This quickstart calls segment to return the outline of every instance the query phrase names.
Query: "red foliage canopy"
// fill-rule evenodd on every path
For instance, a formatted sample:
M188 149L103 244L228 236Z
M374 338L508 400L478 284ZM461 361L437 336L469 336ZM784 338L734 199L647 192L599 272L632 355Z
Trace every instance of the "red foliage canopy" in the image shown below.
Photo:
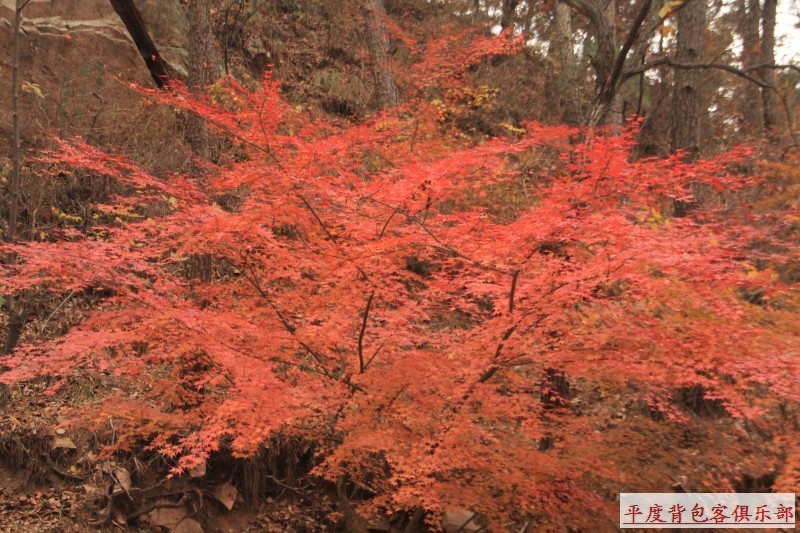
M119 449L146 443L174 461L176 472L202 461L224 445L243 457L253 453L275 431L307 436L320 443L318 474L332 480L344 473L375 490L374 505L387 509L457 505L485 513L499 523L528 512L559 514L568 493L613 513L612 503L582 492L582 478L619 476L603 459L600 435L574 410L561 408L541 376L563 371L572 382L635 383L640 399L669 417L681 417L672 397L679 388L699 385L736 417L755 417L770 400L800 401L796 344L749 319L739 290L759 274L747 267L761 254L754 244L768 239L778 249L782 219L734 218L727 211L734 191L757 182L734 171L748 156L746 149L690 165L679 158L635 160L631 155L635 127L620 136L587 135L568 128L529 124L515 139L494 139L471 145L440 134L434 109L423 101L356 125L330 123L293 110L280 100L275 83L268 78L259 91L250 92L230 81L219 88L214 104L183 92L150 94L154 100L204 115L230 140L231 161L198 180L180 174L159 180L119 156L102 153L77 140L46 156L54 171L68 170L115 179L123 192L110 203L93 207L97 224L83 232L65 232L60 240L4 246L18 261L1 267L0 290L10 292L36 288L60 293L102 289L107 295L91 318L61 338L23 346L3 363L12 368L1 379L12 382L46 374L67 380L76 372L115 375L119 391L99 406L83 409L81 420L100 430L113 418ZM213 257L215 275L209 284L183 276L186 259L199 253ZM670 218L662 213L673 199L691 200L699 189L714 195L688 217ZM568 454L540 452L543 438L555 435ZM513 214L497 212L499 201L513 202ZM770 395L748 395L754 386L769 387Z

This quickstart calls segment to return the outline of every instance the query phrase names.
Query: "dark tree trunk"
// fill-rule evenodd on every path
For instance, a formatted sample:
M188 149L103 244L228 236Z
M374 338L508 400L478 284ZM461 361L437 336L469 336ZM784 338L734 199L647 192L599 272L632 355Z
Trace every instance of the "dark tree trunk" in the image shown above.
M23 309L16 309L17 305L13 304L9 305L10 302L6 302L9 315L9 318L7 330L7 336L5 344L3 348L3 354L7 355L11 353L19 342L26 318L26 314Z
M607 0L598 4L590 3L584 0L559 0L586 16L591 24L595 51L589 57L595 73L595 98L585 123L591 127L599 126L605 124L612 111L620 77L615 74L615 66L618 55L616 29L616 0ZM616 122L616 117L612 117L612 122ZM622 55L628 55L626 50Z
M198 95L207 93L209 86L214 83L219 75L219 53L215 46L210 9L211 5L210 0L190 0L188 8L189 33L189 42L188 85L191 92ZM199 158L211 161L215 156L213 137L210 133L206 118L192 113L188 119L187 135L193 154ZM185 274L188 279L207 283L211 281L213 258L207 254L190 254ZM192 172L198 176L203 176L202 165L192 165Z
M672 124L671 147L673 151L682 150L691 158L696 157L700 149L700 111L701 103L700 92L701 70L676 69L674 73L674 83L672 109ZM705 0L690 0L678 13L678 28L675 60L680 63L700 63L704 54L706 6Z
M395 78L391 66L390 43L386 27L386 12L382 0L365 0L367 13L367 26L370 51L372 55L376 98L378 107L382 109L396 106L400 100Z
M198 94L204 93L217 77L217 57L214 41L210 11L210 0L191 0L188 7L189 35L189 47L188 80L189 90ZM193 152L197 156L207 159L211 158L211 142L205 118L192 115L189 120L187 135Z
M12 84L12 147L13 155L12 171L9 182L9 211L8 226L5 237L8 242L12 242L16 239L18 210L21 190L21 151L20 128L19 95L19 64L21 29L22 13L29 0L16 0L13 33ZM5 300L5 305L8 316L7 335L2 354L9 354L14 350L20 338L27 314L27 310L18 296L9 293ZM11 261L15 260L13 255L5 259Z
M13 156L12 171L9 182L10 193L8 226L6 238L9 242L14 241L16 237L18 211L21 183L21 151L19 101L19 64L22 12L28 0L17 0L16 3L13 33L12 86L12 116Z
M553 7L553 22L550 39L549 56L556 75L548 78L546 88L548 100L558 104L560 118L565 124L576 125L580 120L578 106L579 95L575 78L575 57L574 53L571 11L570 7L561 2L556 2Z
M514 28L513 27L515 20L516 10L521 0L503 0L501 16L501 29L504 30L510 27Z
M347 494L346 487L347 476L342 475L337 478L336 485L340 508L344 516L346 525L346 530L351 533L368 533L369 529L366 520L357 513L353 508Z
M602 13L602 25L596 29L595 34L596 51L595 55L591 57L591 62L596 74L595 84L598 94L602 91L611 74L616 56L617 50L615 25L608 24L614 20L614 9L616 5L615 0L610 0L605 6Z
M759 31L761 16L760 0L742 0L739 7L742 19L741 27L742 47L741 62L744 69L760 63L762 59ZM759 89L755 84L744 81L739 111L742 118L742 130L750 134L760 132L762 118L760 109L761 99Z
M775 64L775 28L776 22L777 0L764 0L762 16L762 30L761 43L762 59L764 63L771 64ZM762 106L764 127L769 135L776 125L776 111L777 107L776 96L774 89L766 88L762 88ZM762 69L760 75L764 82L774 88L775 84L775 73L773 69Z
M614 125L618 126L622 124L622 106L620 96L618 90L619 86L618 81L609 80L612 85L611 90L614 92L608 104L607 114L602 118L602 122L609 125ZM616 22L617 0L609 0L604 10L603 14L610 32L610 37L614 52L613 59L615 61L618 54L618 47L619 41L617 33ZM612 69L609 69L609 76L613 76L610 71L614 68L612 60Z

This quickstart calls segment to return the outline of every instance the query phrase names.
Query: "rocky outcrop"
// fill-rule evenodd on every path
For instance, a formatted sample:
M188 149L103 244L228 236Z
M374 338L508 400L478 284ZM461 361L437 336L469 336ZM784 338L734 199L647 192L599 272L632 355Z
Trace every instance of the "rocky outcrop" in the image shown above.
M139 49L154 78L160 86L165 78L185 79L188 75L188 47L187 40L189 25L186 16L177 0L110 0L111 4L126 26L129 33Z
M114 77L145 85L152 85L153 81L125 26L106 0L61 0L55 1L31 0L23 11L20 53L21 109L23 136L28 138L40 131L70 127L81 131L94 121L95 127L106 127L113 123L115 114L122 113L132 105L132 94L115 81ZM12 64L12 32L15 0L0 0L0 67L3 81L1 91L7 95L11 94L10 79ZM10 97L0 97L0 127L7 132L11 126Z
M165 63L168 75L172 77L185 78L188 74L188 42L189 24L186 16L178 0L133 0L145 23L145 28L153 41L159 55Z
M140 103L139 95L127 87L125 82L134 82L146 86L155 86L155 73L146 58L158 57L162 68L158 76L181 77L185 75L187 57L185 46L188 25L178 0L129 0L139 17L138 25L139 37L149 41L153 47L145 50L132 36L129 23L123 21L111 0L30 0L23 12L20 54L21 106L23 121L23 136L28 138L44 130L68 128L72 131L85 134L111 128L131 117L130 111ZM15 0L0 0L0 124L0 133L7 133L11 126L11 98L10 84L12 65L12 34Z

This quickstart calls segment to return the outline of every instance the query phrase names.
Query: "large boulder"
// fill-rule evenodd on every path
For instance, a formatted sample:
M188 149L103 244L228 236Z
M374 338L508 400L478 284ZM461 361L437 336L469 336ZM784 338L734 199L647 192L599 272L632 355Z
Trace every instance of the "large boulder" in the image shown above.
M155 79L159 82L162 78L184 79L188 74L188 43L189 25L188 20L178 0L108 0L126 26L129 33L149 67Z
M23 12L20 54L21 110L23 137L30 138L45 130L102 136L102 132L113 132L134 119L141 102L140 95L129 88L129 82L152 88L165 77L183 79L187 74L187 49L188 21L178 0L30 0ZM13 27L15 0L0 0L0 133L7 134L11 128L11 86ZM7 151L6 143L0 142L0 153Z
M41 132L54 130L87 134L91 132L97 133L121 123L131 116L131 109L139 105L140 97L127 86L127 81L154 87L153 78L123 22L107 0L31 0L23 11L20 50L20 107L24 137L29 138ZM15 0L0 0L0 110L0 131L7 134L11 127L11 86L13 27Z
M147 31L159 55L167 67L167 74L171 77L184 78L188 77L188 44L189 24L186 15L181 7L179 0L132 0L143 20Z

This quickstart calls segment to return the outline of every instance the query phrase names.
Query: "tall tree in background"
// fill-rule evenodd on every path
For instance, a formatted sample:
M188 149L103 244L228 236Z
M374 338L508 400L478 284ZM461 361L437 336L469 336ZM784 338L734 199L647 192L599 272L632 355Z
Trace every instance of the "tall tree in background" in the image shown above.
M592 32L594 53L590 55L590 60L595 73L595 95L592 107L584 123L594 128L607 123L620 124L623 113L618 104L615 110L615 104L621 84L632 76L638 75L656 65L650 64L639 67L626 67L626 65L637 65L643 61L648 49L653 32L660 26L669 10L654 11L652 0L643 0L638 6L632 20L625 25L624 38L617 39L616 1L596 4L583 0L560 0L574 9L588 20Z
M740 0L739 7L741 19L741 32L742 43L741 62L742 66L745 71L762 62L761 43L759 32L759 26L761 19L761 11L760 0ZM744 80L742 90L742 97L740 101L739 111L742 118L742 128L748 133L756 133L761 129L760 96L758 86Z
M400 100L395 77L391 67L390 48L390 43L386 27L387 15L382 0L365 0L369 46L373 61L373 72L377 104L380 109L396 106Z
M777 0L764 0L762 16L761 53L763 64L775 64L775 28L776 22ZM775 85L775 71L771 68L765 68L760 70L760 75L763 81L772 88L762 87L762 107L764 127L769 135L776 124L776 97L774 89Z
M614 0L599 5L585 0L561 0L587 19L592 30L594 45L594 52L591 56L591 62L595 72L596 98L586 123L591 126L597 126L604 123L609 113L616 90L616 85L611 81L617 55L615 24L611 24L609 14L615 5Z
M673 151L682 150L692 158L696 157L700 149L700 112L701 104L700 91L701 71L694 69L676 69L674 75L674 85L672 107L671 147ZM677 21L678 26L675 59L676 63L695 64L700 62L704 54L706 6L705 0L691 0L678 12Z
M607 0L603 13L610 36L610 40L614 47L615 60L618 46L617 25L617 0ZM621 101L618 90L617 81L613 89L614 93L609 104L608 114L603 122L608 124L621 125L623 121L623 113ZM609 76L616 76L612 71Z
M580 121L578 106L578 89L575 77L576 71L571 14L571 8L563 2L555 2L553 8L552 28L550 38L549 55L551 62L555 68L556 75L547 79L548 100L559 102L561 118L566 124L575 125Z
M210 10L210 0L190 0L188 7L189 33L189 48L188 81L190 91L194 93L204 93L217 76L217 59ZM207 159L211 157L211 145L207 125L202 117L190 116L187 134L193 153L202 158Z
M188 75L189 90L196 94L204 94L219 75L219 64L210 12L211 0L190 0L188 10L189 30L189 52ZM187 135L193 154L204 160L212 159L213 155L211 138L205 118L196 114L189 114ZM187 263L186 277L208 283L212 276L212 256L208 254L191 254ZM193 169L195 174L201 174L199 167Z
M504 30L510 27L512 28L515 21L516 10L520 3L520 0L503 0L502 6L501 19L501 29Z
M12 132L13 141L12 170L9 182L9 211L8 226L5 237L7 242L13 242L16 238L18 212L21 190L21 152L19 98L19 62L22 14L29 0L16 0L13 33L12 97ZM6 298L5 305L8 316L8 323L6 343L3 349L3 354L10 354L18 343L27 314L26 306L12 294Z

